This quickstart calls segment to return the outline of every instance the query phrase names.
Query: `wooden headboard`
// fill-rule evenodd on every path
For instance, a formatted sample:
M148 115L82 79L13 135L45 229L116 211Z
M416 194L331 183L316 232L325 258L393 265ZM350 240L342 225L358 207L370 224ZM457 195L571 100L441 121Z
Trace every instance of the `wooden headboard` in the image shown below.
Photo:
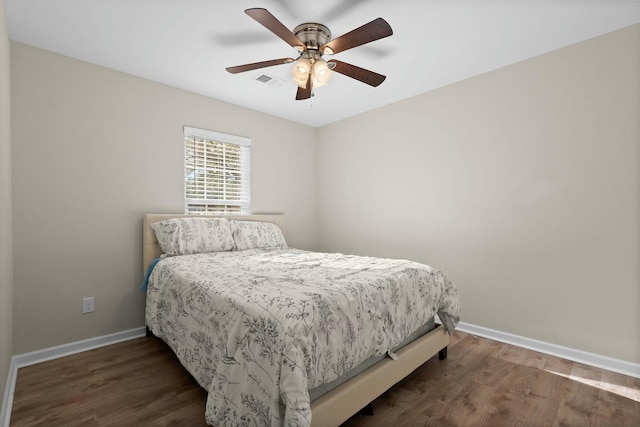
M148 267L151 262L162 254L162 251L150 224L173 218L188 217L195 217L194 215L180 214L145 214L143 222L143 275L145 274ZM261 215L199 215L196 217L221 217L241 221L260 221L274 223L279 226L286 239L285 216L281 214L263 214Z

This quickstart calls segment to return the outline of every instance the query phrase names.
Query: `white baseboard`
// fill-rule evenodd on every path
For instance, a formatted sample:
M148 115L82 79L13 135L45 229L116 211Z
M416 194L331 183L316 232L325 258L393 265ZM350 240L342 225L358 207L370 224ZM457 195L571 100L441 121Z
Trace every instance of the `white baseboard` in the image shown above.
M146 332L146 327L141 327L133 329L93 338L70 343L18 355L12 357L4 395L3 403L0 418L0 426L5 427L9 427L17 374L19 368L59 358L66 356L125 341L145 336Z
M43 362L89 350L144 336L146 331L145 327L142 327L134 329L74 342L14 356L16 369L19 368Z
M16 379L17 372L17 368L15 366L14 360L12 357L10 364L7 380L5 387L4 396L2 404L2 409L0 413L0 425L4 427L9 427L10 418Z
M595 367L633 377L640 378L640 364L630 362L584 351L570 348L550 343L495 330L471 324L460 322L457 328L461 331L487 338L550 355Z

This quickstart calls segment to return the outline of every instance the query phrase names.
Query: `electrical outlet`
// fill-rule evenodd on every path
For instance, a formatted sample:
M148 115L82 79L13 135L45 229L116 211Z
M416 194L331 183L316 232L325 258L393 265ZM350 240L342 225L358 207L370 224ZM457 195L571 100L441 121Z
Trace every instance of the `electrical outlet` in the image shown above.
M94 297L89 297L87 298L83 298L82 301L82 313L84 314L94 312Z

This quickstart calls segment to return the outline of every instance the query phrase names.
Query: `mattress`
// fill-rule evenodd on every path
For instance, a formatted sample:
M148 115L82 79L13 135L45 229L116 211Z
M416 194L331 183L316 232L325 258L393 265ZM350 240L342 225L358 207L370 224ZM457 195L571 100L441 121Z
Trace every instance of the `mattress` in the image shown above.
M434 315L438 314L450 331L459 319L459 293L443 273L426 265L408 261L289 250L248 250L169 257L158 262L150 276L147 294L146 322L153 333L167 342L181 362L208 393L206 419L212 425L309 425L311 418L310 401L348 373L386 354L427 329Z
M371 357L333 381L326 383L309 390L309 397L311 402L313 402L366 370L388 357L393 357L393 354L402 348L428 333L435 328L435 322L433 318L424 325L420 327L413 333L398 345L394 347L387 353L380 355Z

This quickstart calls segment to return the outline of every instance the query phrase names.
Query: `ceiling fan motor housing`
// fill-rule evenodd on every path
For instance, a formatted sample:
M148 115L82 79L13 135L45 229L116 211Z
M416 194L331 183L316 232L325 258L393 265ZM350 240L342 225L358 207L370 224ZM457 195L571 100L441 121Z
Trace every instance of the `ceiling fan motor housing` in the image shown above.
M318 23L306 23L296 26L293 32L297 38L305 44L307 50L312 50L319 51L320 47L331 40L331 31L325 26Z

